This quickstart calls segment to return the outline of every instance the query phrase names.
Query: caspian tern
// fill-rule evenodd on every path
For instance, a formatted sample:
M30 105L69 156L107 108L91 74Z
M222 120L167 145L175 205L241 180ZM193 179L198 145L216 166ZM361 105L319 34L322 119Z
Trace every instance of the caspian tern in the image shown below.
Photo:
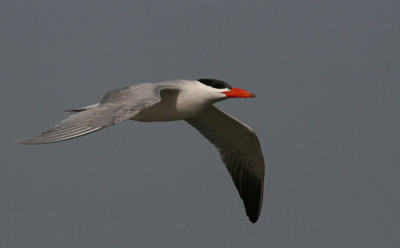
M265 164L259 141L254 131L248 126L213 106L216 102L230 98L252 98L256 96L245 90L233 87L223 81L215 79L200 79L195 81L183 80L176 80L154 83L144 83L108 92L98 103L78 109L69 110L65 112L77 112L45 132L33 137L17 141L14 143L27 144L41 144L61 141L82 136L129 119L144 122L184 120L194 127L218 149L223 160L244 203L247 215L253 224L258 220L262 207Z

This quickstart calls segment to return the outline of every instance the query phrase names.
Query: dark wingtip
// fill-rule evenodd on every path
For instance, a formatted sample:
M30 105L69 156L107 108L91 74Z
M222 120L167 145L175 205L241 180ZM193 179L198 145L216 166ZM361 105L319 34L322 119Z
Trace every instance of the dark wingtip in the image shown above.
M261 211L261 207L255 209L248 206L244 207L246 208L246 213L249 219L252 223L256 223L258 221Z
M259 216L254 217L250 217L249 215L249 220L253 223L255 224L258 220Z
M264 181L263 179L259 180L255 180L253 179L249 186L249 188L247 194L241 194L241 196L244 202L246 213L249 219L252 223L256 223L258 220L261 213L262 206L263 200L264 185Z

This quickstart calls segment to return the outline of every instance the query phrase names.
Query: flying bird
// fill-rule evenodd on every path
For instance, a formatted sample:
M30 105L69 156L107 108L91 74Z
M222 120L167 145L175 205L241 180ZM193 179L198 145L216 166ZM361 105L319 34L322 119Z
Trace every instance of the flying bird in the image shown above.
M212 105L216 102L230 98L252 98L256 96L248 91L233 87L224 81L215 79L200 79L198 80L174 80L155 83L144 83L108 92L99 102L85 107L65 111L74 113L47 131L33 137L15 141L15 143L26 144L40 144L56 142L74 138L94 132L106 127L111 126L129 119L144 122L184 120L196 129L217 148L223 160L244 203L247 215L253 224L258 220L262 207L265 169L264 160L259 141L255 133L250 127Z

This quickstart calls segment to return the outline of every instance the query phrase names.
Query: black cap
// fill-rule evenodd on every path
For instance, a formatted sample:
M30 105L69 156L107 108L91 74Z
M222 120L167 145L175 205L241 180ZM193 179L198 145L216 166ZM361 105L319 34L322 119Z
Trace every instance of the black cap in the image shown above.
M198 81L208 86L219 89L223 89L225 88L232 89L232 86L225 82L221 80L215 79L199 79L196 81Z

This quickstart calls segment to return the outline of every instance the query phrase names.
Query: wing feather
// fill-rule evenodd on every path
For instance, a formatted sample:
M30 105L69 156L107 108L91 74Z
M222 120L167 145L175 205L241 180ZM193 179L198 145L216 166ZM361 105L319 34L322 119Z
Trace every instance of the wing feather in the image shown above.
M116 107L107 106L103 106L89 109L85 111L79 112L70 116L66 119L61 122L50 129L44 132L39 135L29 138L17 141L14 143L27 144L40 144L56 142L77 137L88 134L106 127L116 124L117 122L116 120L118 117L117 113L125 108L120 106ZM123 119L128 118L132 115L133 116L138 111L131 111L130 115L125 115Z
M83 108L70 111L78 113L73 114L50 129L36 136L13 142L23 144L40 144L56 142L74 138L91 133L131 118L143 109L153 105L161 100L160 91L165 88L171 88L170 84L156 84L144 83L108 92L99 103L93 104Z
M262 208L264 181L264 173L265 169L264 160L259 141L255 133L251 128L213 106L210 106L194 117L186 120L191 125L195 128L218 149L222 159L225 164L242 199L249 219L254 223L258 220Z

